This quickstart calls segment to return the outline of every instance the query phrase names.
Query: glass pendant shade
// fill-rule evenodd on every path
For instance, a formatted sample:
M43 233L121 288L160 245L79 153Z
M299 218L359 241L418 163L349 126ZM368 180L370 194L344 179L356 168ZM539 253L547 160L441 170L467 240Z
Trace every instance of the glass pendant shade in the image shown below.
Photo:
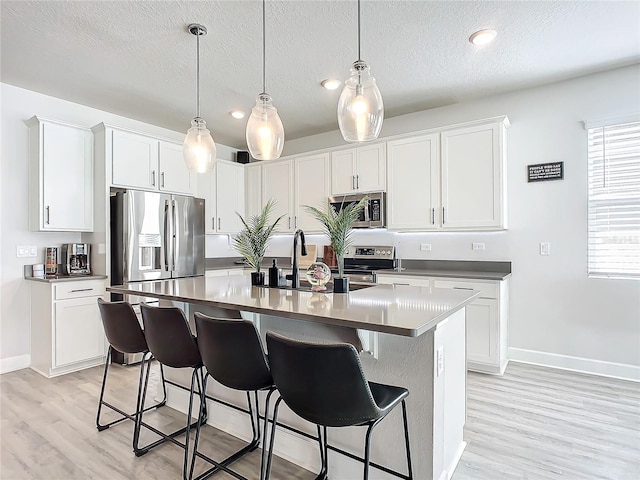
M206 122L202 119L196 116L191 123L191 127L188 131L183 144L183 155L188 168L195 173L205 173L212 170L217 154L216 146L210 132L206 127Z
M270 95L263 93L256 98L256 104L253 108L247 123L246 132L246 139L248 148L253 158L260 160L274 160L280 158L284 144L284 128L276 109L273 105Z
M370 68L365 62L359 60L354 63L351 69L351 75L345 84L338 102L338 124L343 137L348 142L365 142L377 139L382 127L384 115L384 109L382 97L376 83L375 78L371 75Z

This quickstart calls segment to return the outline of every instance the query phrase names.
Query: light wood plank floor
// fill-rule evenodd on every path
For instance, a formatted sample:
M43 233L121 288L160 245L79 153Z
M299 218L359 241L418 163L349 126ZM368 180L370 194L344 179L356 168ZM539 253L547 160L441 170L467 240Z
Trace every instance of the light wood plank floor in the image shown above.
M640 479L640 384L513 363L503 377L469 373L468 415L465 436L469 444L452 480L551 479L575 480L590 479L635 480ZM0 476L2 480L45 479L49 480L94 479L115 480L181 479L181 450L169 443L138 459L132 454L130 443L132 424L127 422L100 433L95 430L95 409L101 381L101 368L94 368L48 380L29 369L0 375ZM114 366L107 394L121 405L132 404L137 378L137 369ZM211 456L221 458L242 444L233 437L208 426L203 429L202 445ZM313 479L316 475L276 457L272 479ZM149 422L168 430L182 425L184 415L165 407L148 415ZM255 479L260 456L259 449L234 465L239 473ZM225 479L233 478L222 474L214 478ZM148 433L142 440L152 440Z

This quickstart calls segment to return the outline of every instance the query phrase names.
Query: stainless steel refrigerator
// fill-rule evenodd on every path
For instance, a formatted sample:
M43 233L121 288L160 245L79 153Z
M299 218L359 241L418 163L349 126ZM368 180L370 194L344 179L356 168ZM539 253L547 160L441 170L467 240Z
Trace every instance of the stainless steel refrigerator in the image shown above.
M111 284L115 285L133 282L184 277L202 276L205 272L205 227L204 200L185 196L130 190L118 192L111 196ZM128 296L127 300L135 306L142 300L138 297ZM112 294L112 300L123 300L122 296ZM125 361L118 363L132 363Z

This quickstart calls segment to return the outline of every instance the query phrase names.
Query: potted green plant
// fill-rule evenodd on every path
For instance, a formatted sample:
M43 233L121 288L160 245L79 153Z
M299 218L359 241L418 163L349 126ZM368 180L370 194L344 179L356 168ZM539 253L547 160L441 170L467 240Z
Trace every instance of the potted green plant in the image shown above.
M357 219L368 201L368 197L366 196L357 203L352 203L337 211L327 201L327 207L325 212L315 207L304 205L305 209L322 224L324 231L330 239L331 244L336 256L338 267L338 277L334 278L334 293L347 293L349 287L348 282L348 278L344 277L344 256L347 249L352 243L351 235L353 230L352 226L353 222Z
M271 199L264 206L260 214L252 216L246 221L240 214L236 212L245 227L238 234L233 237L233 246L237 252L244 257L247 264L252 267L255 271L251 273L251 279L252 285L264 285L264 273L260 268L274 230L278 223L283 218L284 214L278 218L271 224L270 219L276 204L275 200Z

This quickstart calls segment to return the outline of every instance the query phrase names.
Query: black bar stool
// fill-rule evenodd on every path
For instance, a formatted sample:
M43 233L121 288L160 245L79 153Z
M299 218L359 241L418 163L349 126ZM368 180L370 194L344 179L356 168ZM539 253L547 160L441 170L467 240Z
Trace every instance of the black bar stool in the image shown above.
M130 414L104 400L105 389L113 351L116 350L122 353L139 353L148 354L148 348L144 333L133 309L128 302L107 302L99 298L98 303L106 337L109 343L108 353L106 358L96 420L96 426L99 432L128 419L136 422L142 393L144 368L142 362L141 364L135 412ZM121 417L106 424L102 424L100 418L103 405L119 413ZM162 401L144 409L146 411L163 406L166 402L166 388L163 369L161 364L160 367L164 395Z
M134 433L134 450L137 456L143 455L153 448L167 441L174 443L184 449L183 474L183 480L191 479L191 472L188 472L189 450L189 431L195 426L206 420L206 408L203 404L203 389L204 375L202 370L203 364L196 341L191 332L182 310L174 307L155 307L142 304L141 309L146 339L151 353L161 364L174 368L191 368L192 370L186 427L169 434L163 433L153 428L153 432L163 437L144 447L138 447L140 430L144 411L139 412ZM196 383L201 404L197 422L191 423L193 407L193 397L196 392ZM148 376L147 371L141 402L144 406ZM175 437L185 432L185 439L184 443L177 441ZM148 362L143 359L143 365Z
M407 479L413 479L405 399L410 393L404 388L367 382L356 350L351 344L320 344L301 342L268 332L266 336L271 371L280 396L275 404L265 479L269 478L279 404L283 399L291 410L304 419L317 425L322 467L317 479L326 479L328 472L328 454L327 427L367 426L364 459L353 456L364 462L364 480L369 479L370 441L372 430L398 404L402 405L408 475L392 472L397 476Z
M240 319L227 319L213 318L200 313L195 313L195 322L199 349L207 372L205 376L203 390L205 394L208 375L230 389L246 392L253 437L250 443L225 459L214 464L214 466L196 478L203 479L215 473L258 447L260 443L259 408L258 391L268 391L265 403L265 433L269 400L275 388L268 364L257 329L252 322ZM200 432L200 425L196 430L192 468L196 457ZM261 464L260 479L263 475L264 456ZM251 391L255 395L252 403ZM237 478L245 478L239 475L233 475Z

